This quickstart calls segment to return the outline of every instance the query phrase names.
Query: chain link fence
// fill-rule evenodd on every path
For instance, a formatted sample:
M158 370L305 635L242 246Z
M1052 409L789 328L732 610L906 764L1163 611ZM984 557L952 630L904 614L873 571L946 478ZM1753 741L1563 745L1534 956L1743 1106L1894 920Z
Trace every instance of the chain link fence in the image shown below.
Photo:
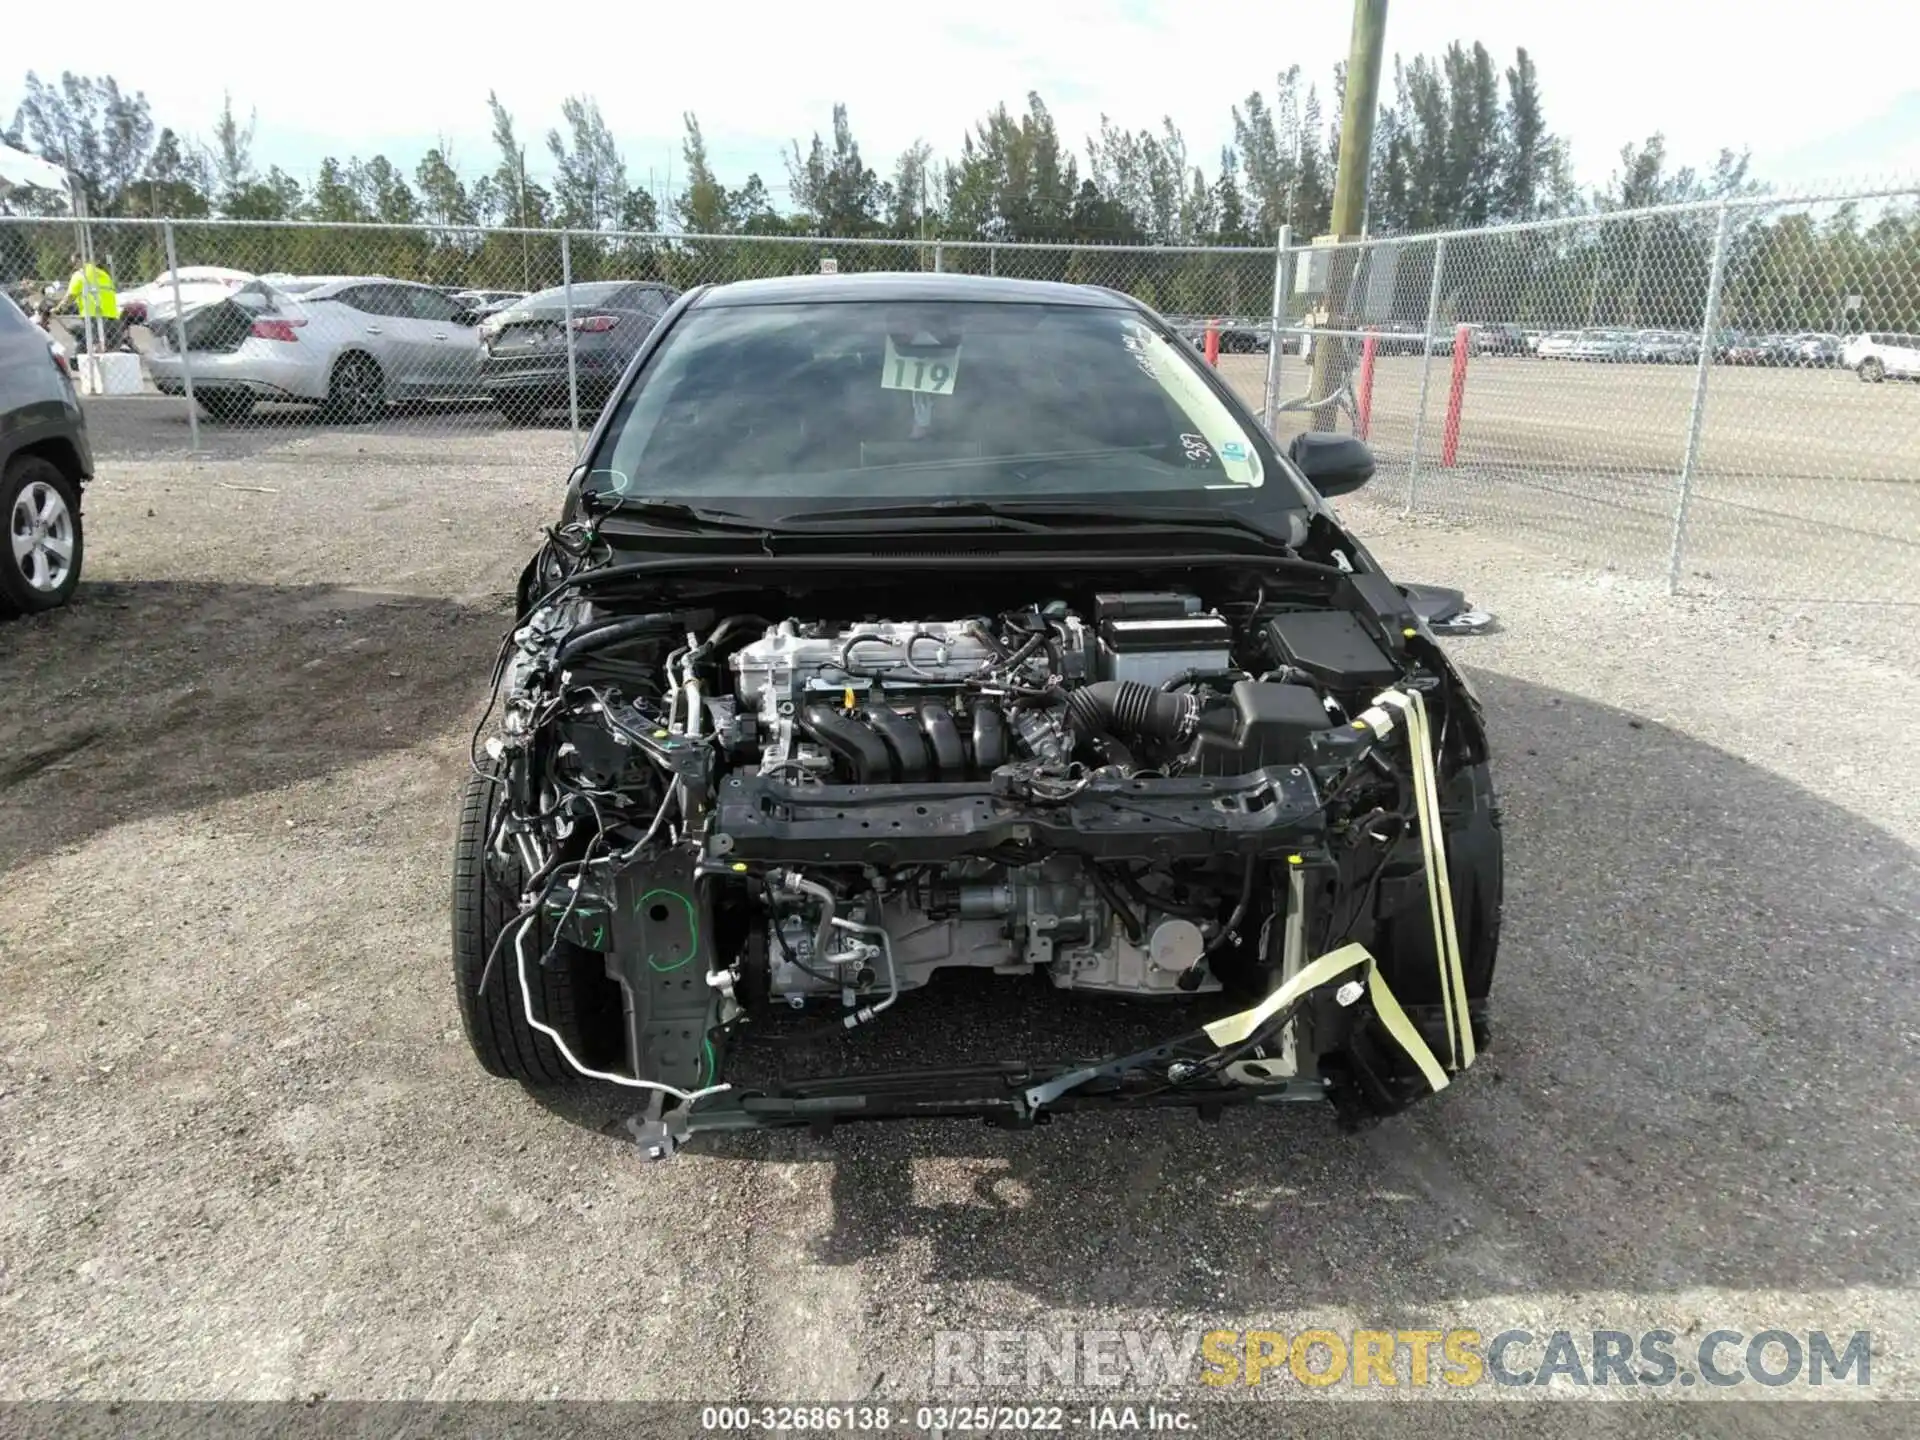
M1410 238L1236 249L600 233L212 221L90 221L91 247L119 282L123 322L91 337L102 358L76 358L84 388L115 411L106 456L128 451L322 465L376 444L384 457L440 464L565 465L645 333L677 293L699 284L828 271L940 271L1100 285L1136 296L1170 318L1283 442L1307 427L1361 432L1380 461L1370 502L1481 526L1630 574L1757 595L1905 601L1920 555L1920 188L1797 199L1743 199ZM0 219L0 274L29 308L66 285L72 222ZM69 352L89 348L79 321L52 316L52 334Z
M1292 287L1286 327L1335 351L1311 371L1315 401L1331 394L1339 420L1365 432L1382 464L1373 494L1411 512L1472 523L1631 574L1756 597L1910 601L1920 560L1920 189L1905 188L1808 199L1740 199L1432 236L1303 249L1292 260L1318 273ZM1305 404L1280 423L1327 417Z

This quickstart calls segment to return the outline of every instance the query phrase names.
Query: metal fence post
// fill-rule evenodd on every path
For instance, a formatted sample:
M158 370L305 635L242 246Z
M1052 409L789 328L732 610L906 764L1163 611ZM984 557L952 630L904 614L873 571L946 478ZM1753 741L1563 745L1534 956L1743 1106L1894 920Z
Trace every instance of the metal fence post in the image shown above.
M1276 430L1284 343L1282 328L1285 312L1291 239L1291 226L1284 224L1279 227L1276 246L1273 293L1270 318L1268 361L1262 415L1266 431L1271 438Z
M941 273L943 269L943 252L942 245L936 241L933 247L933 265L934 273Z
M1675 511L1668 571L1668 593L1677 593L1691 492L1701 444L1705 407L1727 257L1731 207L1723 201L1718 213L1687 437Z
M184 309L181 293L174 228L169 219L163 226L165 254L174 301L173 323L175 347L180 359L190 438L190 453L198 453L197 407L184 327Z
M569 237L564 230L560 236L560 248L562 261L565 320L565 340L567 363L570 418L574 451L577 459L581 448L579 402L572 297L572 279Z
M83 350L91 362L81 367L81 393L103 393L103 374L100 359L104 346L103 327L96 324L99 301L99 292L91 276L95 253L92 245L90 208L86 201L84 186L75 184L71 186L74 197L81 261L82 286L79 302ZM68 172L71 178L72 168L69 163Z
M1409 469L1407 499L1404 513L1411 515L1415 509L1416 492L1427 411L1433 340L1442 288L1443 270L1447 239L1442 236L1436 239L1428 306L1425 319L1420 382Z

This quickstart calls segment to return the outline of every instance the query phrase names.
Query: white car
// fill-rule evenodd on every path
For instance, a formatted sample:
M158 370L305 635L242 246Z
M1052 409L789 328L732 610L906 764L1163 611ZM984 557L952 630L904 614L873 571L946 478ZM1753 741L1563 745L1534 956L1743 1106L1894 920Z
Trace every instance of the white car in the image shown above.
M1570 358L1575 347L1581 339L1581 332L1563 331L1544 336L1538 343L1535 352L1540 358Z
M1855 371L1862 381L1877 383L1890 376L1898 378L1920 378L1920 335L1874 332L1853 336L1842 349L1842 364Z
M255 278L251 272L219 266L183 266L178 271L179 301L186 311L228 296ZM174 271L164 271L150 282L118 293L120 316L124 324L147 324L171 316L175 302Z
M259 280L216 302L190 311L185 326L188 360L184 364L167 331L158 331L145 363L158 391L181 395L190 369L196 403L216 419L242 421L260 400L321 405L330 418L360 424L379 418L390 403L431 399L470 399L480 396L482 346L469 314L433 287L380 277L355 277L308 285L296 278L282 286Z

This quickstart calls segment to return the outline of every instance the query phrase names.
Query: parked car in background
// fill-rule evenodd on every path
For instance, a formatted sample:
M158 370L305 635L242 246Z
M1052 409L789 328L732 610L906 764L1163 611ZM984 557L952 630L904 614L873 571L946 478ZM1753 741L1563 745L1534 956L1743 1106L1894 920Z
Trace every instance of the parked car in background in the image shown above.
M1843 346L1841 338L1835 334L1819 332L1805 332L1791 338L1787 350L1787 363L1810 368L1830 368L1840 366Z
M573 362L580 404L596 410L613 390L644 340L680 292L661 282L600 281L573 284L569 316L567 289L557 287L525 297L487 318L477 329L482 353L480 380L485 393L508 420L520 424L530 423L547 410L567 407L571 400L568 364L568 330L572 331Z
M1842 349L1842 362L1865 382L1878 383L1888 378L1920 378L1920 335L1882 332L1855 335Z
M1510 324L1484 324L1476 327L1474 333L1474 346L1477 353L1489 355L1524 355L1528 353L1527 339L1519 326Z
M1629 346L1629 359L1643 363L1666 364L1684 364L1697 362L1699 348L1698 339L1675 332L1655 330L1642 330L1632 337Z
M525 291L469 288L452 291L452 297L458 305L480 318L496 313L527 297Z
M1761 366L1777 363L1779 348L1779 338L1765 335L1746 335L1728 340L1720 357L1722 362L1730 365Z
M183 266L178 271L178 295L181 306L188 310L229 295L255 278L252 272L217 266ZM175 303L175 271L164 271L145 284L118 292L120 318L125 325L150 325L157 319L171 317Z
M1534 350L1540 358L1569 359L1580 338L1580 333L1573 331L1561 331L1551 333L1541 338Z
M1568 358L1576 360L1611 363L1622 362L1632 358L1633 336L1628 332L1609 330L1587 330L1581 332L1568 351Z
M1263 354L1270 348L1270 337L1267 323L1254 324L1217 320L1211 320L1218 327L1218 346L1220 353ZM1170 322L1178 335L1196 348L1204 351L1210 317L1185 316Z
M223 300L190 312L185 323L187 358L180 356L169 333L157 333L145 361L157 390L181 395L190 370L197 404L211 416L226 420L243 420L260 400L322 405L328 417L352 424L376 420L391 403L429 399L474 399L480 394L481 344L470 317L450 297L429 286L379 277L335 278L290 277L282 282L256 281Z
M83 488L93 475L93 460L84 416L66 361L49 337L12 299L0 295L0 516L5 516L9 543L0 549L0 615L41 612L65 604L78 584L84 556L81 502Z

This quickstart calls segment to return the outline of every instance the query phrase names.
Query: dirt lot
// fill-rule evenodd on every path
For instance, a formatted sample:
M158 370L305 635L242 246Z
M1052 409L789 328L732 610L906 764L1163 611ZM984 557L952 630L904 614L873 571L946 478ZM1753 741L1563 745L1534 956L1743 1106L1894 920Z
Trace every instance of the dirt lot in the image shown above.
M558 488L554 434L383 439L304 431L305 462L200 465L111 451L88 505L90 579L72 610L0 631L0 1397L925 1397L933 1331L952 1328L1417 1327L1874 1331L1873 1394L1920 1395L1915 1262L1920 1253L1919 797L1899 720L1920 702L1901 612L1667 598L1470 532L1398 522L1362 499L1351 515L1403 577L1462 584L1505 621L1502 633L1456 643L1491 709L1508 812L1510 895L1493 1052L1463 1083L1412 1115L1348 1139L1318 1113L1072 1120L1026 1135L955 1123L732 1138L647 1168L621 1138L618 1097L540 1098L483 1077L463 1047L449 986L446 914L452 806L511 582ZM1692 1430L1672 1413L1644 1413L1633 1433ZM1507 1407L1483 1432L1532 1433Z

